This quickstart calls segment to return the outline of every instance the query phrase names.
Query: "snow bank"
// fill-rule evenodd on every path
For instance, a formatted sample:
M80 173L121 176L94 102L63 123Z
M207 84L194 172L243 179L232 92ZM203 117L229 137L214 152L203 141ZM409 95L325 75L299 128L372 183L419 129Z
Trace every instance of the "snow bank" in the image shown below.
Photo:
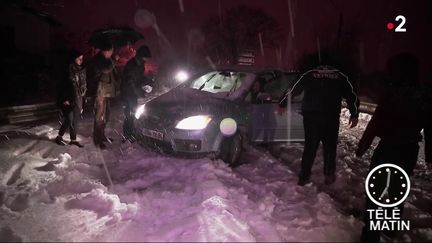
M106 152L98 150L92 144L89 130L84 130L79 138L86 147L82 149L70 146L57 146L50 140L57 135L56 124L34 127L15 133L16 128L7 132L9 137L0 141L0 158L3 162L0 166L0 241L223 241L358 241L361 230L361 212L364 200L363 183L368 167L368 157L371 151L362 160L353 155L356 144L370 116L361 114L360 127L350 131L346 129L347 120L344 115L338 147L337 183L331 186L324 186L322 172L322 153L318 154L313 171L312 183L302 187L296 185L303 146L299 144L279 145L271 148L272 153L260 148L250 147L241 160L248 162L233 170L220 160L200 159L181 159L156 153L134 144L121 144L117 138ZM413 181L413 195L407 212L417 222L429 222L432 218L427 208L432 199L432 188L419 188L430 175L424 172L421 178ZM430 226L417 228L400 239L430 239ZM121 125L121 116L116 116L107 135L116 137ZM106 164L114 185L110 186L102 163ZM83 121L83 127L92 128L92 119Z

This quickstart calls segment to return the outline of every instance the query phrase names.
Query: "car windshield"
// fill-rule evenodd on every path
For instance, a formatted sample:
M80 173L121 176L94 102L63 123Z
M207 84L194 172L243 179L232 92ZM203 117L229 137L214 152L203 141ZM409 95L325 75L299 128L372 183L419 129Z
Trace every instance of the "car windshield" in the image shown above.
M213 71L215 72L210 72L195 79L191 81L188 87L194 89L200 90L212 93L222 93L224 92L229 94L237 90L242 84L246 78L246 74L241 72L221 71Z

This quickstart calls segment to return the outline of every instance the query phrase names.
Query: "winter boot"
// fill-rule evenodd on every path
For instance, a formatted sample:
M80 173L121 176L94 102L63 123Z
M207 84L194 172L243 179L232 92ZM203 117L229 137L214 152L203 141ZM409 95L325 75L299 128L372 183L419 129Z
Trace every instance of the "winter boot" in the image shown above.
M101 143L97 145L101 150L105 150L107 147L102 141Z
M57 136L55 140L55 143L62 146L66 145L66 143L61 136Z
M81 148L84 147L84 146L77 141L75 140L71 140L69 144L71 145L75 145Z
M298 181L297 185L301 186L305 186L307 184L311 182L309 178L302 178L300 177Z

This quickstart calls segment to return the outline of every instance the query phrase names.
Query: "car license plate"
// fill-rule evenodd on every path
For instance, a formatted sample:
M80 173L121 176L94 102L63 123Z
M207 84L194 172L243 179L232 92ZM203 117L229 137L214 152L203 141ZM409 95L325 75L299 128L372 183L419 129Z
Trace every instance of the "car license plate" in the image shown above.
M159 140L163 141L163 133L158 131L147 129L143 128L142 131L143 135Z

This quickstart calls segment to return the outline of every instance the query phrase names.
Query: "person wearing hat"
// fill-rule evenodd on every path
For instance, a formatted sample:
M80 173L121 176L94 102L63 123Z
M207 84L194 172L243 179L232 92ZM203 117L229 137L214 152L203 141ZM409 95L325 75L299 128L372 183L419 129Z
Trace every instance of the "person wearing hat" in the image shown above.
M136 140L135 136L134 119L134 114L137 104L137 99L140 97L144 97L146 93L150 93L152 90L152 80L145 75L145 61L152 56L149 48L144 45L139 48L133 58L129 60L125 67L123 74L123 81L121 85L121 96L124 103L123 107L124 109L125 118L123 126L123 131L124 141L128 140L132 142Z
M94 109L95 113L93 136L94 144L98 147L102 149L106 148L105 142L112 143L112 139L105 136L105 128L109 119L110 103L110 99L116 97L119 92L119 84L121 81L115 66L118 59L118 55L113 58L113 46L108 44L101 47L101 52L95 56L91 63L91 67L93 76L92 80L95 82L97 89L96 89Z
M66 143L63 139L63 136L68 128L69 130L71 140L69 144L78 146L79 147L84 147L76 140L77 136L78 124L83 108L83 98L85 95L87 89L86 78L86 71L82 64L83 62L83 53L73 50L71 54L71 60L68 66L67 76L60 85L59 93L57 101L57 104L61 110L63 117L63 121L59 130L58 136L56 137L55 142L60 145L66 145Z

